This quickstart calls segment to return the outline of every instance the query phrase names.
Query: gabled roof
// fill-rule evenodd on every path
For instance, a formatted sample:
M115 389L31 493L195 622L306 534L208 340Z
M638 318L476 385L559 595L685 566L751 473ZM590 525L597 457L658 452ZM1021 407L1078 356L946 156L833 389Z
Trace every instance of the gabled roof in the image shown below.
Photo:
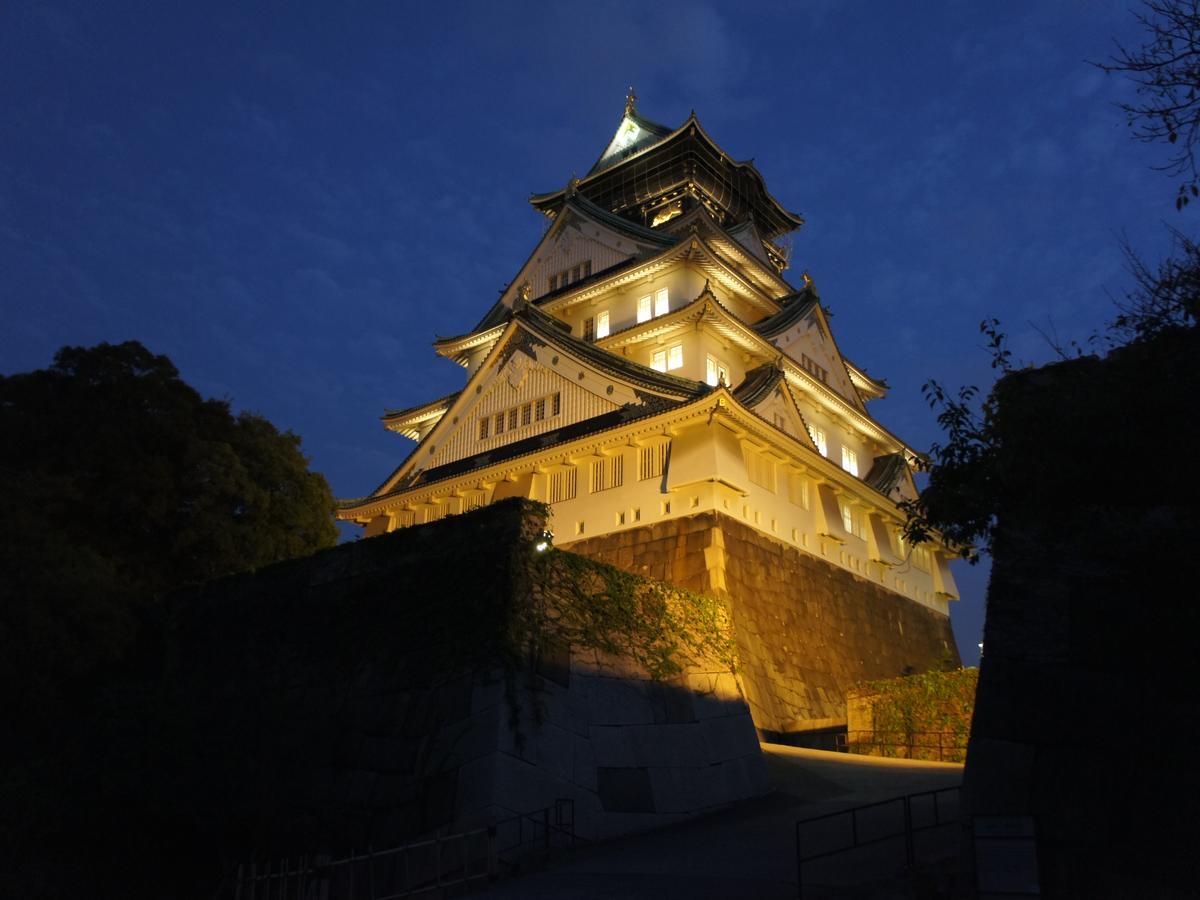
M619 125L608 145L588 172L589 176L608 168L628 157L657 143L671 134L673 129L646 119L637 112L632 93L627 99L625 110Z
M438 444L448 428L456 427L459 412L479 394L478 388L490 377L495 364L504 354L505 348L521 334L525 334L638 391L645 403L681 401L702 396L711 389L704 383L658 371L618 355L608 353L591 343L571 335L565 324L521 300L501 336L490 348L487 359L471 376L464 387L446 406L435 425L423 436L414 450L384 481L370 496L378 496L393 491L398 485L409 486L418 475L414 470L418 461L427 457L421 451Z

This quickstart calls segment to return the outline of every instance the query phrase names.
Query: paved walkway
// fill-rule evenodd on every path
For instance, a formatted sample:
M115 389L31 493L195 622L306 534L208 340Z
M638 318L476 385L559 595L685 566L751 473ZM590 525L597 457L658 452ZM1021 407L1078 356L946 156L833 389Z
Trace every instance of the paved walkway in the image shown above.
M549 900L553 898L617 900L749 898L796 898L797 889L794 833L797 820L916 792L961 785L962 765L955 764L885 759L764 744L763 749L776 789L775 793L692 821L650 832L565 851L545 868L502 883L479 896L508 900ZM806 868L805 879L814 897L833 896L819 884L849 884L861 879L863 871L878 869L881 876L903 865L903 848L882 843L877 850L844 855L819 871Z

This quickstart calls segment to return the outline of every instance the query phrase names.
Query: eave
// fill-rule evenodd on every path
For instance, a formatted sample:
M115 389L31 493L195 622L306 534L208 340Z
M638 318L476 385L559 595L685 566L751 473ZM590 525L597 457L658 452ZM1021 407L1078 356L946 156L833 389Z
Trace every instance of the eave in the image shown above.
M381 419L386 429L418 441L443 416L460 392L455 392L421 405L399 410L387 410Z
M716 250L697 234L668 248L658 255L638 260L609 278L599 280L592 284L584 283L569 286L564 292L549 296L537 302L539 308L547 312L558 313L579 303L598 298L609 292L657 275L678 263L691 262L712 281L769 315L777 313L780 307L770 294L763 291L722 260Z
M895 502L862 480L846 472L803 441L780 430L743 404L727 386L721 386L694 400L628 420L599 423L596 429L557 445L546 446L545 442L553 433L542 435L543 442L525 441L529 447L494 463L483 463L476 467L361 498L339 501L336 517L344 521L366 520L396 508L396 499L405 497L405 506L421 505L446 494L448 484L452 493L474 489L483 484L513 479L529 468L530 457L542 457L536 468L543 469L591 456L613 441L613 433L622 432L625 441L669 433L699 421L710 421L714 417L723 419L738 436L768 448L774 446L781 460L821 480L829 482L865 504L883 508L897 522L904 522L904 515Z
M441 440L447 417L453 424L477 395L475 388L489 375L505 348L515 338L517 331L526 331L533 337L573 357L580 363L639 390L647 396L673 400L683 400L709 392L709 387L703 383L660 372L632 361L609 353L564 331L563 323L528 304L522 304L514 314L500 338L491 346L484 361L442 413L434 427L423 435L411 454L390 474L371 496L376 496L392 492L396 485L410 475L428 446L431 450Z
M705 291L689 304L666 315L623 329L597 341L596 346L613 351L654 338L686 326L703 322L751 356L762 361L775 361L788 378L790 384L815 399L831 415L842 420L847 427L887 448L904 451L911 459L918 456L902 441L825 383L815 377L722 305L710 291Z

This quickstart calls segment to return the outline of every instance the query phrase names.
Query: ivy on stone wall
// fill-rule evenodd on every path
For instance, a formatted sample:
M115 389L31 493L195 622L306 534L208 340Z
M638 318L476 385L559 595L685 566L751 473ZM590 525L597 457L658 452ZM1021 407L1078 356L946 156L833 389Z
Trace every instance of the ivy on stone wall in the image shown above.
M528 500L522 501L522 540L513 545L514 603L509 618L504 651L510 672L551 646L600 651L611 656L624 657L657 680L671 678L693 663L718 664L736 672L736 645L728 609L717 599L629 573L602 562L553 548L540 552L533 549L549 519L549 506Z
M960 761L965 758L965 747L969 737L979 671L975 667L946 671L934 671L897 678L861 683L852 690L871 706L873 735L849 734L852 750L857 743L859 752L876 752L882 755Z
M537 557L531 567L531 598L521 630L534 641L548 641L628 658L655 679L666 679L681 672L688 664L714 662L736 671L736 646L727 608L717 599L633 575L606 564L563 551L552 550Z

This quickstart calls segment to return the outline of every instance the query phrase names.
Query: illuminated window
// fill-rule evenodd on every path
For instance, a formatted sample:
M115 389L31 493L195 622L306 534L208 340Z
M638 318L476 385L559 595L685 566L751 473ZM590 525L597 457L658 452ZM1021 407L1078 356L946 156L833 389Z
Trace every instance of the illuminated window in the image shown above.
M639 298L637 305L637 322L642 323L648 321L652 318L652 297L649 295Z
M655 351L652 355L651 368L663 372L680 368L683 364L682 344L678 344L663 350Z
M723 381L727 386L729 383L729 376L728 367L722 362L708 354L706 364L706 382L711 386L716 386Z
M864 517L860 514L849 504L844 502L839 502L844 526L846 532L859 538L865 539L865 532Z
M595 329L595 338L603 338L609 335L609 311L602 311L596 316Z
M843 469L853 475L858 476L858 469L857 456L855 452L847 447L843 446L841 450L842 460L841 464Z
M810 434L819 453L823 456L828 456L828 452L825 432L821 429L809 425Z
M489 432L490 418L484 418L479 421L479 440L486 440L489 436Z
M655 292L654 297L654 313L656 317L667 314L669 311L668 290L664 288Z

